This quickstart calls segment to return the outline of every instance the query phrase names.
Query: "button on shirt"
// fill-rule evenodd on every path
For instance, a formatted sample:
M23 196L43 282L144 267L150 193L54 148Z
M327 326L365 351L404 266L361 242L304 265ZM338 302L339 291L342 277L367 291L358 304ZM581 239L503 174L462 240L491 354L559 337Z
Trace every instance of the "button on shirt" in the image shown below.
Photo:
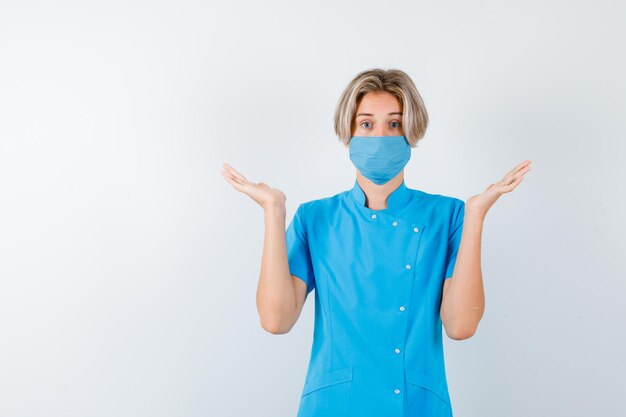
M459 199L408 188L404 182L388 196L386 209L374 210L367 208L365 194L356 180L353 188L332 196L300 204L286 230L287 253L291 273L307 284L307 296L315 289L315 318L313 342L307 374L301 393L298 417L452 417L452 409L446 380L442 342L442 326L439 314L444 280L452 276L461 238L465 203Z

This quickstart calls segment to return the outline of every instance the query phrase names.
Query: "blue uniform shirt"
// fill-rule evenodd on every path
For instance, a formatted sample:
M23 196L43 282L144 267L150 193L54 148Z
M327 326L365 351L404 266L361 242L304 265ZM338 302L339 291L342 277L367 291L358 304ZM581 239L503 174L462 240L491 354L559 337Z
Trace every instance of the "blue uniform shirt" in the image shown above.
M285 231L290 272L308 285L307 296L315 288L315 325L310 360L299 404L298 417L452 417L452 412L444 364L440 310L444 279L452 276L461 237L465 203L459 199L408 188L404 182L389 195L386 209L373 210L365 206L365 194L356 180L353 188L330 197L301 203Z

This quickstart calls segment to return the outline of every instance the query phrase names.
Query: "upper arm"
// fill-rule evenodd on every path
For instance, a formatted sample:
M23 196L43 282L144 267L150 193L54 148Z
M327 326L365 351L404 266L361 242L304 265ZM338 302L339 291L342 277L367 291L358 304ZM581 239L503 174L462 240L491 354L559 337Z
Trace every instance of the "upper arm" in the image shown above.
M308 295L316 286L315 278L310 247L308 237L302 216L302 206L300 204L286 230L286 245L289 268L292 279L296 303L291 325L295 324L302 310L304 304Z
M306 231L302 217L302 205L300 205L296 211L286 230L286 247L289 267L291 275L297 277L301 284L305 284L307 294L313 290L316 285L311 253L308 237Z
M451 282L451 280L447 279L445 279L443 284L442 295L442 300L445 299L446 293L448 289ZM443 317L443 308L441 311L442 314L441 314ZM442 307L443 305L445 303L442 303Z
M306 283L301 279L295 275L291 275L294 284L294 288L296 299L296 313L294 318L294 322L297 320L302 310L304 304L306 300L308 293L308 288Z
M461 241L464 218L465 204L462 200L458 200L459 202L456 206L452 214L451 223L450 234L448 238L445 271L444 277L447 282L447 279L452 277Z
M446 326L446 314L445 307L447 303L445 301L447 292L452 281L448 278L452 278L461 241L464 217L465 203L461 199L459 202L452 213L450 223L450 232L446 248L447 251L442 292L440 314L444 327Z
M440 316L442 323L443 326L446 332L446 334L448 334L447 321L446 306L447 304L445 300L446 300L446 295L449 288L452 282L452 280L448 279L444 279L440 309Z

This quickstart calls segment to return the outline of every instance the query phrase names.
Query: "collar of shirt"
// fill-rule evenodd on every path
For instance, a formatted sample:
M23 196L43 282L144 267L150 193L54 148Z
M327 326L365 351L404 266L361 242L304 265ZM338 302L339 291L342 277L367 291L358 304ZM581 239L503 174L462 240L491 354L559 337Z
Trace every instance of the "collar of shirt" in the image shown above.
M364 192L356 179L354 185L350 191L350 195L359 209L370 213L396 214L407 205L411 197L410 192L403 180L399 187L392 191L387 200L387 208L379 210L373 210L365 206L366 197Z

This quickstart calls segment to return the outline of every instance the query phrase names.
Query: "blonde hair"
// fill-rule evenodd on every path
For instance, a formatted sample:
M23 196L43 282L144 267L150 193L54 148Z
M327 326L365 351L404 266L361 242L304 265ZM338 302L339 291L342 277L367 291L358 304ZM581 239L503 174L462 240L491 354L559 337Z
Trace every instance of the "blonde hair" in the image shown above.
M343 92L335 111L334 118L334 129L341 142L348 145L355 127L356 118L355 114L362 97L369 92L385 91L394 95L401 104L403 113L402 122L404 135L411 146L415 147L425 134L428 124L428 115L421 96L411 78L403 71L396 69L385 70L381 69L369 69L359 73L349 84Z

